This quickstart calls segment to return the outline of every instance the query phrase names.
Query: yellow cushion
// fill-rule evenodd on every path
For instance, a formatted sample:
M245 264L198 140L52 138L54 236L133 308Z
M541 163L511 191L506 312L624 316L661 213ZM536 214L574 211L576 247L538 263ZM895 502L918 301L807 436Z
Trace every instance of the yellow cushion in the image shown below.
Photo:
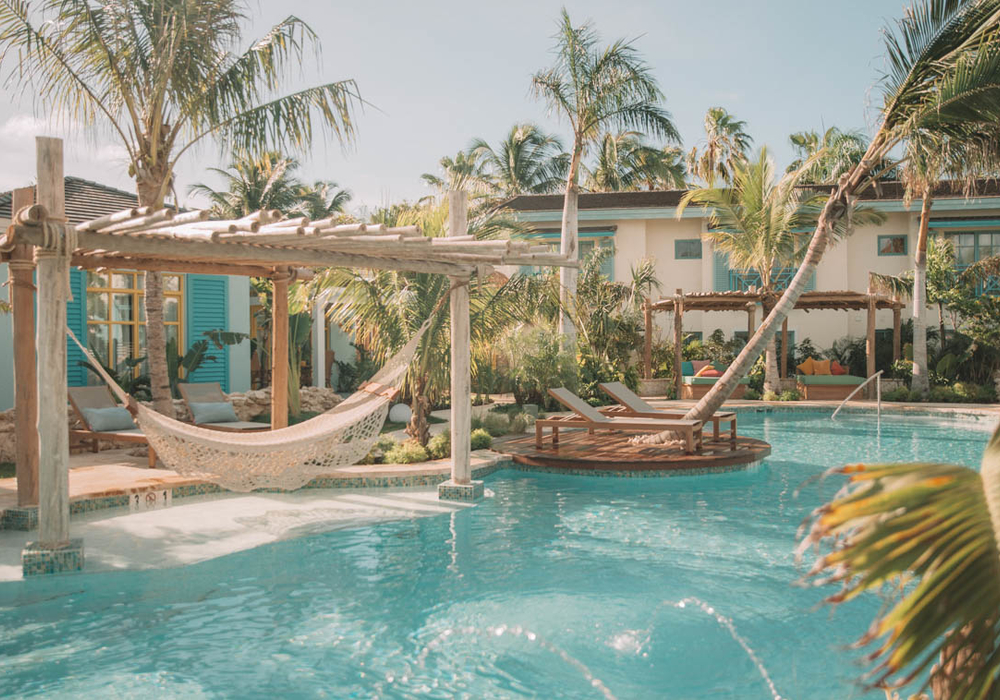
M714 370L714 367L709 363L703 367L698 370L694 376L699 377L703 376L703 373L707 371Z
M806 359L803 363L799 364L796 368L799 374L804 375L811 375L814 373L813 366L814 361L811 357Z
M831 375L831 360L825 360L821 361L813 359L812 364L813 375Z

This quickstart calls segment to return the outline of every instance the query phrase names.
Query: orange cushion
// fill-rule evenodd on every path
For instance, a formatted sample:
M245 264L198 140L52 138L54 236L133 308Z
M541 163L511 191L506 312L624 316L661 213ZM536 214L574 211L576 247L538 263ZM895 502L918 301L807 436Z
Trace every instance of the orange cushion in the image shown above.
M796 368L799 374L806 375L811 375L814 373L813 368L813 363L814 361L811 357L806 359L803 363L799 364Z
M721 377L724 373L717 369L713 367L709 367L702 370L697 376L704 377Z
M812 364L813 374L816 375L831 375L831 360L825 360L821 361L814 359Z
M830 366L831 374L839 376L848 374L848 370L841 365L837 362L839 361L833 360Z

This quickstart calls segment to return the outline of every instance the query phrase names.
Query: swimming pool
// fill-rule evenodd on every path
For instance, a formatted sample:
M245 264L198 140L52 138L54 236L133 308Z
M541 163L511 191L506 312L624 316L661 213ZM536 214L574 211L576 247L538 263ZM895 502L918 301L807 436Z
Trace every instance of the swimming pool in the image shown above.
M930 418L884 419L878 431L871 416L812 414L741 416L741 433L771 441L774 454L751 471L705 476L637 479L577 477L505 470L487 479L493 495L478 506L439 516L385 523L286 541L187 567L155 571L78 575L0 584L0 686L5 697L343 698L347 697L784 698L884 698L880 692L866 695L855 686L857 653L842 648L860 635L878 605L874 597L830 612L812 610L822 593L792 586L800 573L793 561L794 533L806 514L841 484L802 482L830 466L858 460L943 460L977 466L988 433Z

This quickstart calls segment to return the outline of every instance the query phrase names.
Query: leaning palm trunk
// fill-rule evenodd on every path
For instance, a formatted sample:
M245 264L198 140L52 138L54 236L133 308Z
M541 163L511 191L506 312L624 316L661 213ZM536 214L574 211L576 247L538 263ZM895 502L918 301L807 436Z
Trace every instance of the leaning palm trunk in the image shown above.
M915 259L913 303L913 372L911 389L921 393L928 393L929 386L926 326L924 322L926 290L927 241L932 200L929 192L925 191L922 201L918 241ZM940 340L943 345L944 339L943 334Z
M724 374L701 400L684 417L693 420L705 420L717 411L736 389L739 383L775 335L807 286L833 236L835 226L851 212L854 192L878 160L884 141L884 136L879 136L873 141L860 164L842 177L824 206L803 260L797 272L775 306ZM646 443L661 444L675 438L671 431L664 431L644 439Z
M780 375L778 367L776 340L776 334L768 341L765 353L765 371L764 390L776 393L780 393L781 388L780 381Z

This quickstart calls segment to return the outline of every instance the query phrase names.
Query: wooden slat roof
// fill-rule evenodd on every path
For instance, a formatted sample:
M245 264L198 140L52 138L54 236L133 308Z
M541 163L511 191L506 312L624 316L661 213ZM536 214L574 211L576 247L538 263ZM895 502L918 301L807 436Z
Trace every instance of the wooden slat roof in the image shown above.
M139 205L137 196L132 193L78 177L65 176L65 196L66 218L69 223L77 224ZM0 193L0 218L11 219L12 191Z

